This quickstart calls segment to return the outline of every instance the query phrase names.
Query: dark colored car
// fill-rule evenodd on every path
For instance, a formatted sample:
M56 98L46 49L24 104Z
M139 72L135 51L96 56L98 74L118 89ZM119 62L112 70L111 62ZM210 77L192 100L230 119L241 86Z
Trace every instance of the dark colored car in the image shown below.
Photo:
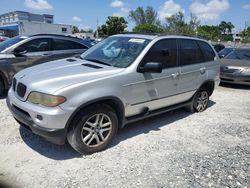
M235 49L222 59L221 60L221 72L220 79L221 77L221 82L231 83L247 85L250 85L250 48L244 49L243 47L242 49L238 48L239 49Z
M19 71L25 68L43 63L50 61L61 59L82 54L85 51L92 46L88 41L78 38L68 36L60 35L42 34L37 35L25 36L19 36L12 38L0 43L0 95L2 95L6 89L8 89L12 79L14 75Z
M225 48L226 47L222 44L214 44L213 46L217 53L218 52L219 52Z
M224 48L224 49L218 52L218 54L220 58L224 58L226 56L231 52L235 49L234 48L228 47L229 48Z

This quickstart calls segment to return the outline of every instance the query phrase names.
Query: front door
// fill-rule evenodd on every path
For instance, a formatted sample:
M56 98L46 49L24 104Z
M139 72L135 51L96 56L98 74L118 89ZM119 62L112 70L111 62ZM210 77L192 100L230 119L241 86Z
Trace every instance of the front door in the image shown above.
M49 61L51 56L50 45L50 39L48 38L40 38L38 39L34 39L20 45L21 46L18 47L23 49L25 53L23 53L19 55L12 55L13 57L9 59L10 63L9 70L9 77L12 79L14 75L18 72L23 69Z
M177 44L176 39L163 39L156 42L147 53L139 66L143 66L146 62L157 62L162 63L163 69L162 73L137 73L137 80L139 81L132 84L129 89L133 96L136 96L131 99L131 103L129 108L129 115L134 115L144 111L142 109L147 109L151 111L171 105L178 103L175 96L177 94L177 90L179 75L179 68L177 64Z

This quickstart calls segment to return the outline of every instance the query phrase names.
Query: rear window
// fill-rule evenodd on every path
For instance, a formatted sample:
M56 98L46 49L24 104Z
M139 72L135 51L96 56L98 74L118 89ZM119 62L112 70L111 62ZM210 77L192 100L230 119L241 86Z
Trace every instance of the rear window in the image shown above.
M213 50L210 46L210 45L205 42L201 41L197 41L202 51L205 56L205 59L206 63L208 61L214 61L214 59L216 55Z
M183 65L188 65L200 63L204 62L204 57L202 52L198 44L195 40L187 39L181 39L180 42L180 48L181 46L180 55L180 64Z

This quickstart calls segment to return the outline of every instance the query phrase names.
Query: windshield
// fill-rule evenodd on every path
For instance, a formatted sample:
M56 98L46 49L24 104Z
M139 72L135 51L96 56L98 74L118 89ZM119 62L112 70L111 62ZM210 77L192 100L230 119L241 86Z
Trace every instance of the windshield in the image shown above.
M245 50L245 49L243 50L234 50L225 57L225 59L229 59L244 60L250 60L250 50Z
M16 36L18 37L15 37L8 39L3 42L0 43L0 52L1 52L11 46L25 39L26 38L22 37Z
M218 53L218 54L224 57L230 53L232 50L233 52L233 48L225 48Z
M102 41L91 48L81 55L81 58L86 60L117 67L125 68L132 64L132 63L138 56L141 52L147 45L150 41L149 39L145 39L129 37L125 37L113 36L115 37L110 37Z

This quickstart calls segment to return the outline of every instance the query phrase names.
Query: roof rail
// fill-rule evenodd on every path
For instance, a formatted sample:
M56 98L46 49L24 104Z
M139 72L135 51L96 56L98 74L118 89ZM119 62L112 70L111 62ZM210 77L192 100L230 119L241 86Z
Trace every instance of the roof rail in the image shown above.
M61 37L59 36L64 37L79 38L77 36L73 36L69 34L50 34L46 33L44 34L40 33L42 34L38 34L30 35L31 36L58 36Z
M168 32L162 33L155 33L139 32L125 32L121 34L138 34L145 35L160 36L165 36L169 35L184 36L197 38L201 38L201 39L203 38L195 35L191 35L183 33Z

